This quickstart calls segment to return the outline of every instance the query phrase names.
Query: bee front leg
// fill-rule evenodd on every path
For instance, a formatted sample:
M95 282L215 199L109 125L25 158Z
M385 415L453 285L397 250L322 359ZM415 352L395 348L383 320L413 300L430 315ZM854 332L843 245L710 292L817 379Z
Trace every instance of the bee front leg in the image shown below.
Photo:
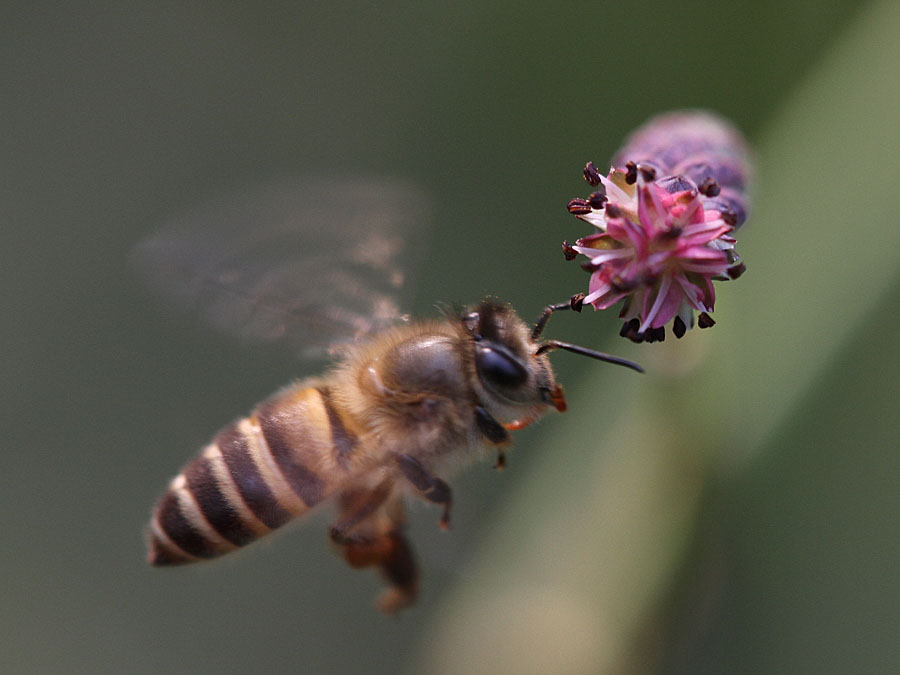
M443 513L439 523L442 529L448 529L450 520L450 511L452 503L452 492L450 487L445 481L430 474L426 468L415 458L409 455L397 455L397 465L404 476L421 494L427 500L443 506Z
M475 410L476 422L479 430L491 444L497 446L498 457L494 467L499 470L504 469L506 464L506 458L501 446L511 443L511 437L507 429L494 418L486 409L481 406L476 406Z

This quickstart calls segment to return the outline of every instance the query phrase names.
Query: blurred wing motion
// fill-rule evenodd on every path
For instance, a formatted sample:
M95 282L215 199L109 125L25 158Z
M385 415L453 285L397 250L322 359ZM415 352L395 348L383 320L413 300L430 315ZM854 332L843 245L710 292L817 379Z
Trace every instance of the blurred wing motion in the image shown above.
M253 342L289 344L308 356L322 355L399 318L405 300L403 291L411 268L422 256L420 245L431 216L429 202L421 191L400 181L308 177L276 181L211 201L175 220L140 243L133 252L133 264L153 289L181 309L199 312L213 327Z

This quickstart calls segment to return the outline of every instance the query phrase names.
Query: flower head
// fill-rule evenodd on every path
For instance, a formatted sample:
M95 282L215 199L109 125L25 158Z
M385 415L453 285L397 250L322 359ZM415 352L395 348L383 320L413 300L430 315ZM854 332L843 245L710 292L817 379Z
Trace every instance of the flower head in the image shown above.
M571 200L568 210L595 228L595 233L581 238L567 250L588 257L584 266L591 274L588 291L583 301L603 310L623 300L620 316L626 321L621 334L637 342L664 340L666 323L673 322L672 330L679 339L694 324L694 310L701 313L697 324L702 328L715 324L709 316L716 302L713 281L737 277L745 270L735 250L734 230L744 220L743 185L746 178L745 166L734 153L722 157L722 148L715 147L685 158L677 149L685 147L684 139L668 130L668 155L655 148L655 157L637 163L630 161L622 168L613 168L603 177L590 162L585 168L585 179L598 189L586 199ZM699 169L659 176L673 163ZM698 114L703 122L711 119L705 113L677 114L696 127ZM721 187L716 176L723 175L733 184ZM642 128L634 138L646 140L648 132ZM672 116L659 119L671 123Z

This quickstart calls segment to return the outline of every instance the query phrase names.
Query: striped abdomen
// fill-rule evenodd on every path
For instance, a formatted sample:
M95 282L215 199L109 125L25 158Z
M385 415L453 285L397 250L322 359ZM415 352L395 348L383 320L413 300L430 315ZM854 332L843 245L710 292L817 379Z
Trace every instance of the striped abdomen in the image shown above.
M149 563L156 565L182 564L215 557L245 545L300 515L333 493L347 475L358 437L332 403L328 389L300 384L282 391L262 403L251 415L224 428L207 447L176 476L157 505L149 529Z

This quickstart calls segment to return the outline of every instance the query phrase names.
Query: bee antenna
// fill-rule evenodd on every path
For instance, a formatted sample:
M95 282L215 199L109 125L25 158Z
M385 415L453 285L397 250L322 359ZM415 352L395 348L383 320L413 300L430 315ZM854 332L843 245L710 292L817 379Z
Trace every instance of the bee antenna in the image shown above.
M641 366L634 362L602 352L565 342L554 340L550 340L540 345L534 354L537 356L556 349L561 349L592 358L631 369L641 373L645 372Z
M533 329L531 337L534 342L539 339L550 317L554 312L570 309L580 313L585 296L584 293L576 293L568 301L550 305L544 309L537 320Z

